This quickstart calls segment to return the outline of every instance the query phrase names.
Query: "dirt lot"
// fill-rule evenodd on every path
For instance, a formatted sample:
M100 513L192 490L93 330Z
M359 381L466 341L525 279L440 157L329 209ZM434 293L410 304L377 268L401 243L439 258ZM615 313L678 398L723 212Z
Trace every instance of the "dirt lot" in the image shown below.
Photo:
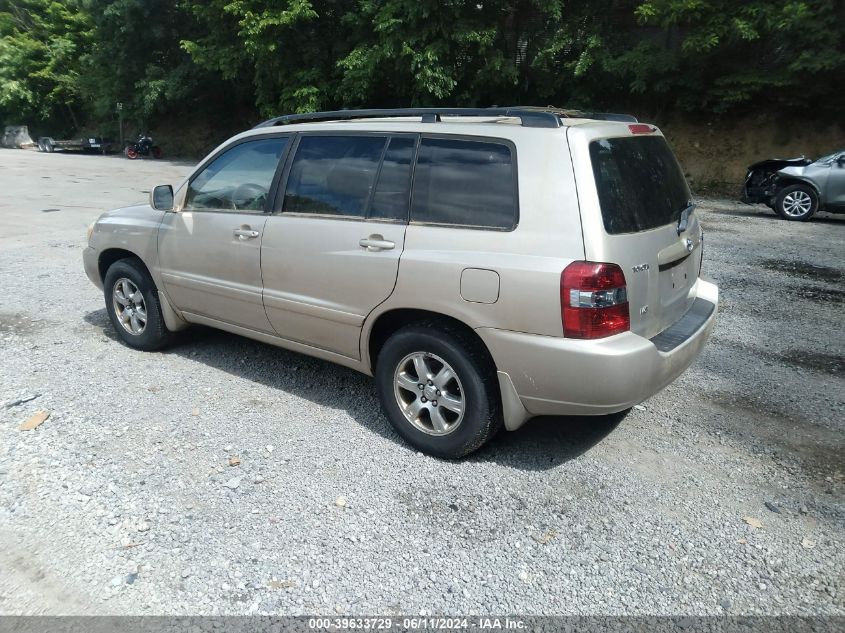
M86 279L80 262L86 227L104 209L141 200L153 184L178 181L190 167L173 163L0 150L0 210L7 228L0 237L0 550L0 613L194 614L209 613L830 614L845 615L845 343L842 332L845 262L845 218L821 214L809 224L786 223L766 209L704 199L699 210L706 230L705 272L721 285L721 314L712 341L696 364L677 382L624 417L537 419L516 433L503 433L477 455L456 464L421 456L400 442L379 410L372 380L351 371L230 335L197 329L164 353L140 354L119 344L105 314L102 295ZM19 431L20 423L40 409L52 415L33 431Z

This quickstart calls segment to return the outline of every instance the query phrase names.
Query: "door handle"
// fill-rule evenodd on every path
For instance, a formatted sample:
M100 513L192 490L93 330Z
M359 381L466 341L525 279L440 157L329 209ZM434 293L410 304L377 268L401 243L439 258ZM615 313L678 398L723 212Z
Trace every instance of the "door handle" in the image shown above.
M251 229L247 226L244 226L233 230L233 234L243 241L244 240L256 238L259 236L259 232Z
M390 250L395 248L395 242L384 239L382 235L378 234L373 234L368 237L359 240L359 246L366 249L371 252L386 250Z

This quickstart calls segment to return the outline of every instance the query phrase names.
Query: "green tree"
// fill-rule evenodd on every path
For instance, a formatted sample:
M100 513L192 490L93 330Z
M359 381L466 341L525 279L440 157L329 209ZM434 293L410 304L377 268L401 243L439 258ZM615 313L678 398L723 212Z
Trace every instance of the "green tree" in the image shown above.
M208 99L215 108L225 109L232 91L194 62L180 46L180 39L197 27L191 17L169 0L83 0L97 36L85 60L86 72L83 82L84 92L89 96L94 117L107 120L113 118L117 101L123 104L125 117L139 126L146 126L165 116L191 111L200 114L209 114Z
M334 106L334 93L339 74L336 61L349 47L347 20L352 5L344 0L289 0L282 2L267 0L213 0L207 2L184 1L182 6L190 12L202 27L200 36L183 39L182 46L199 65L219 73L226 79L241 85L251 80L257 107L264 116L285 112L309 111Z
M634 9L640 28L625 33L621 45L603 47L599 56L599 65L633 94L635 100L663 110L678 110L690 112L729 112L755 107L767 110L807 110L832 115L840 110L830 99L832 89L845 77L845 13L842 0L755 0L743 2L728 0L646 0Z
M559 100L577 92L571 77L585 68L584 57L599 41L589 33L589 27L601 24L587 0L489 0L482 2L423 0L359 0L355 2L326 0L287 0L281 3L268 0L213 0L209 3L184 0L182 4L203 26L205 35L181 43L197 63L233 80L251 77L258 107L264 115L335 107L451 104L480 105ZM634 25L633 2L623 2L630 23Z
M84 100L79 81L82 71L81 58L87 49L92 38L92 26L78 0L59 2L48 0L0 0L0 117L10 123L46 123L46 127L63 128L78 127L83 118Z
M609 0L599 6L585 0L207 0L0 0L0 113L7 121L72 125L113 121L116 102L122 102L127 118L140 127L171 119L236 121L287 112L367 106L552 104L585 109L630 111L655 116L674 112L739 114L750 110L812 112L816 118L836 118L840 110L833 94L845 73L845 0Z

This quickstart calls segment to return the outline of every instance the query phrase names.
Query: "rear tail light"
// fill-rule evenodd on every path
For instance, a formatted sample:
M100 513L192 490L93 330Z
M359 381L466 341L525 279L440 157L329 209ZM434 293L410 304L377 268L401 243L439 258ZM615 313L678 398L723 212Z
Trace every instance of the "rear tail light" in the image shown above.
M630 329L630 319L625 278L622 269L616 264L576 261L567 266L561 274L560 288L561 298L561 314L565 337L583 339L595 339L610 336Z
M637 123L635 124L631 124L628 126L631 133L634 134L649 134L655 131L656 128L650 125L646 124Z

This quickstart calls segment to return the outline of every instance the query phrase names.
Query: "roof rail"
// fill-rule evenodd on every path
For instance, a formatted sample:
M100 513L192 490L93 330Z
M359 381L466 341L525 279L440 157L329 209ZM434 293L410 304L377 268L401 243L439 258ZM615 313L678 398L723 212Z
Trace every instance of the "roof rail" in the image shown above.
M589 112L580 110L559 108L552 106L541 107L533 106L510 106L511 109L515 109L531 111L541 111L554 113L564 118L578 118L609 121L620 122L635 123L639 120L632 115L619 113L593 112Z
M441 122L441 116L482 117L508 117L519 118L523 127L556 128L561 126L561 118L586 118L616 121L637 122L636 118L630 115L605 113L587 113L550 107L519 106L513 107L468 108L410 108L344 110L282 115L257 124L255 128L271 127L293 123L347 120L354 119L400 117L421 117L423 123Z
M258 124L255 128L276 126L292 123L342 120L366 118L411 117L421 117L423 122L439 122L443 116L486 117L512 117L519 118L523 126L534 127L556 128L561 126L559 114L551 111L516 108L399 108L395 109L379 109L345 110L285 115L273 118Z

